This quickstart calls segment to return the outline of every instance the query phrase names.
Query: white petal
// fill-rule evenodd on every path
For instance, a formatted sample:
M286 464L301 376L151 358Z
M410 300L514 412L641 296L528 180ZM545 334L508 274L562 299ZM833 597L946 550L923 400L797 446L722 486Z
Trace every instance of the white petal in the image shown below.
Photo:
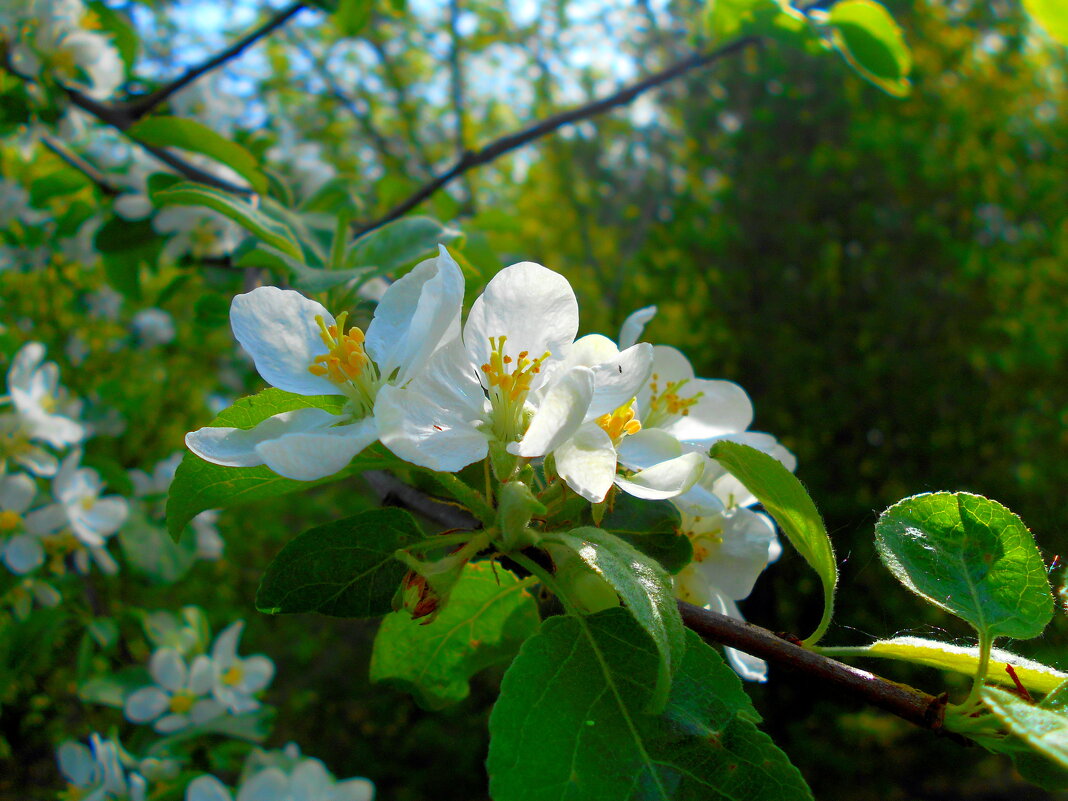
M655 315L658 308L654 305L637 310L627 317L621 327L619 338L619 348L627 348L636 343L643 332L646 325Z
M218 717L224 714L226 710L225 707L213 698L204 698L196 701L190 711L190 717L193 723L200 724Z
M186 434L185 441L188 448L205 461L229 467L247 467L263 465L263 459L256 449L260 443L278 438L288 433L318 431L325 429L341 421L340 417L322 409L309 407L280 413L261 422L251 429L241 429L221 427L206 427Z
M388 377L398 370L395 382L402 386L423 369L431 356L442 344L458 337L460 332L460 314L464 292L464 279L459 267L442 245L437 256L422 262L406 275L392 284L381 299L366 333L366 349L378 366L382 376Z
M93 782L97 769L97 764L90 751L85 745L74 741L66 741L59 746L57 753L60 771L71 783L80 788L86 788Z
M46 506L30 512L25 519L25 529L32 534L52 534L68 524L68 517L66 508L59 503Z
M42 441L57 448L62 448L79 443L86 437L86 430L83 425L62 415L56 414L36 413L27 416L27 428L30 437L36 440Z
M188 727L192 722L189 715L184 714L171 714L165 715L155 722L153 726L156 731L163 734L173 733Z
M0 478L0 509L11 511L21 515L28 509L36 493L36 483L28 476L21 473Z
M45 555L44 550L38 538L30 535L19 535L12 538L6 543L0 547L0 557L13 573L21 575L32 571L41 566L44 562Z
M694 371L688 359L678 349L668 346L658 345L653 347L653 365L651 373L662 392L667 384L679 381L690 381L694 379ZM644 414L651 394L650 384L648 382L638 394L638 400L639 408ZM651 377L650 381L655 380Z
M128 505L125 499L117 496L109 496L97 500L89 509L81 510L83 514L73 515L71 520L72 528L81 540L87 544L101 546L105 538L115 533L125 521L129 512Z
M45 346L38 342L28 342L16 354L7 373L8 390L12 393L30 394L33 377L45 355Z
M180 654L175 649L164 647L154 652L149 662L149 671L158 684L173 693L184 690L188 674L186 665Z
M154 720L162 714L167 709L169 702L169 696L157 687L151 686L137 690L127 697L124 704L124 713L127 719L136 723L142 723Z
M632 435L624 436L618 448L620 463L631 470L640 470L683 455L683 447L675 437L662 429L653 429L642 429Z
M242 660L242 670L243 676L240 687L243 692L253 694L265 688L270 682L273 677L275 669L272 661L267 657L260 655L255 655Z
M315 317L320 316L328 327L336 322L322 305L294 291L265 286L237 296L232 301L230 317L234 335L253 359L260 375L273 387L304 395L341 394L335 385L325 378L311 374L308 369L316 357L327 352Z
M334 785L333 779L321 761L317 759L308 759L303 761L295 768L290 777L290 793L293 798L308 799L310 800L324 798L326 794Z
M210 691L212 680L212 666L211 659L207 656L202 654L195 657L190 667L188 682L188 690L195 695L199 696L205 694Z
M470 464L483 460L488 453L488 436L477 428L478 419L458 412L417 391L386 386L380 391L376 401L375 417L378 423L380 441L398 457L413 464L436 471L455 472Z
M766 517L745 509L739 509L728 515L713 518L722 542L709 548L709 557L697 563L697 568L709 583L716 587L727 599L740 600L749 595L757 579L767 565L770 546L775 539L774 527ZM695 545L700 544L701 538L699 534L695 539Z
M570 488L593 503L603 501L616 476L616 455L614 446L608 434L594 423L586 423L574 435L554 451L557 472Z
M577 430L584 420L594 391L594 376L591 369L584 367L573 367L564 372L547 390L540 402L522 439L517 443L509 444L508 451L522 456L531 458L543 456L552 451Z
M698 454L686 454L682 456L653 466L635 474L628 479L620 477L614 482L626 492L637 497L652 500L667 499L678 495L691 488L699 478L704 466L703 458Z
M490 280L484 292L473 304L464 329L463 340L475 365L487 364L490 354L489 337L507 336L505 353L515 359L520 351L528 351L531 358L538 358L548 350L556 359L562 358L574 339L578 329L578 303L571 286L563 276L535 263L523 262L505 268Z
M190 782L186 789L185 801L233 801L233 797L229 789L213 776L209 775L203 775Z
M323 429L319 431L300 433L290 433L278 438L264 441L256 446L255 451L266 466L281 476L295 480L310 481L333 475L348 465L354 457L377 439L377 429L374 418L366 418L353 424Z
M735 432L744 431L753 421L753 406L747 394L739 385L729 381L719 380L694 379L680 390L681 397L690 398L701 395L695 404L688 409L688 413L664 427L681 440L700 441Z
M56 475L59 467L59 462L53 455L38 447L31 447L24 450L14 457L17 462L35 475L43 477L50 477Z
M219 634L212 648L212 658L215 669L221 673L230 667L236 659L237 644L243 630L244 622L239 620L230 625Z
M339 782L335 785L334 796L335 801L373 801L375 789L373 784L370 780L363 778L353 778Z
M236 801L285 801L288 797L289 778L278 768L268 768L254 775L243 783L238 792Z
M629 348L611 359L594 366L595 384L594 398L590 406L587 419L593 419L603 414L610 413L637 396L642 387L647 385L652 369L652 346L647 343L642 343Z

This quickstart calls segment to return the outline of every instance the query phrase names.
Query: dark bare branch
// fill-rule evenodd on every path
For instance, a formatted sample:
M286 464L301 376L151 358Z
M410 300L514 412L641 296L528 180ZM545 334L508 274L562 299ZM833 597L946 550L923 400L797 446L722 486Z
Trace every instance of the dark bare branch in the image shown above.
M110 183L100 170L63 144L49 136L41 135L42 144L67 164L82 173L100 189L105 195L114 196L120 194L121 190Z
M740 52L758 42L757 37L745 37L712 52L695 54L603 98L557 114L514 133L497 139L477 151L467 151L449 170L420 188L409 197L380 218L362 227L359 233L365 233L402 216L420 204L439 190L475 167L491 162L503 155L549 134L566 125L573 124L627 104L646 92L696 69L706 66L726 57Z
M214 70L240 55L246 49L282 26L306 7L305 2L294 2L281 10L265 22L225 49L198 65L188 68L181 76L150 93L135 98L124 104L123 111L132 122L144 116L177 92L191 84L204 75Z

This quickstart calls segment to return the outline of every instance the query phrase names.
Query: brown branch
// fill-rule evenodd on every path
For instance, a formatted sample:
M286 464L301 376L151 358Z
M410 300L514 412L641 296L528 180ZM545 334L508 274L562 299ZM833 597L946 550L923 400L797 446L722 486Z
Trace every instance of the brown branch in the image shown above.
M426 184L383 216L361 228L358 233L362 234L400 217L420 204L443 187L473 168L488 163L509 152L549 134L564 126L587 119L628 103L644 93L700 67L706 66L755 44L760 40L755 37L745 37L714 51L695 54L614 93L603 98L557 114L514 133L497 139L479 150L465 152L449 170Z
M419 514L448 529L474 530L480 527L479 521L463 509L435 499L383 471L373 470L362 473L364 479L385 505L401 506Z
M120 194L121 190L111 184L99 169L58 141L46 135L42 135L40 139L44 146L68 165L81 172L101 190L105 195L114 196Z
M704 639L731 647L801 673L842 690L870 704L893 714L917 726L957 738L957 736L943 731L942 727L947 700L945 696L933 696L906 685L896 683L806 649L761 627L679 601L678 605L684 624Z
M188 68L181 76L150 93L134 98L123 105L123 111L132 122L142 117L176 93L206 74L240 55L244 50L282 26L306 7L304 2L298 0L275 14L263 24L250 32L219 53L196 66Z

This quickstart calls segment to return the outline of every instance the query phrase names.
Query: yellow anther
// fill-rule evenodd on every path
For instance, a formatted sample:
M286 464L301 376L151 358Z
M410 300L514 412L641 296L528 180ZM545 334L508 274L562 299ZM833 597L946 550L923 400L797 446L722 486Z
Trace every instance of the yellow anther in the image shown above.
M179 691L172 696L169 702L168 707L171 713L178 714L183 714L189 711L193 706L195 702L195 696L187 691Z
M689 416L690 408L697 404L704 394L700 392L688 397L683 397L680 392L690 379L685 379L667 383L661 392L659 381L659 376L655 373L651 376L650 387L649 412L647 416L647 425L651 425L650 418L659 422L670 416Z
M39 400L39 405L44 412L51 414L56 411L58 404L56 398L50 395L44 395Z
M363 348L365 337L364 332L354 326L344 333L344 326L348 313L344 312L339 315L335 324L327 325L320 314L314 318L320 329L320 336L328 352L315 357L308 369L314 376L325 377L333 383L339 385L353 381L360 377L370 360Z
M635 412L633 406L634 398L617 408L613 413L603 415L595 421L612 439L616 443L626 435L634 434L641 430L641 423L635 419Z
M243 670L241 666L236 664L227 669L222 675L221 678L222 683L228 686L234 686L241 682L243 678Z
M530 359L528 350L520 352L513 363L512 357L504 355L505 336L488 338L492 349L489 362L480 366L486 377L490 388L499 388L501 393L509 400L514 402L523 400L529 391L534 376L540 372L540 365L552 355L547 351L536 359Z
M95 506L98 500L94 497L88 496L83 498L79 502L79 504L83 510L87 511L91 511Z
M22 517L18 514L9 510L0 511L0 532L4 533L8 533L17 529L22 524Z

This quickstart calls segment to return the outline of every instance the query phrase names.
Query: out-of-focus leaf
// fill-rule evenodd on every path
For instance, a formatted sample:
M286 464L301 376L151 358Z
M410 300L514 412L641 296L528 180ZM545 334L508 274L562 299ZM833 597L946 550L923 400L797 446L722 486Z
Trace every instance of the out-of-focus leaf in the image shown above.
M902 31L885 7L873 0L843 0L832 5L826 22L833 32L834 45L853 69L864 78L893 96L902 97L909 93L910 87L908 76L911 69L911 55Z

